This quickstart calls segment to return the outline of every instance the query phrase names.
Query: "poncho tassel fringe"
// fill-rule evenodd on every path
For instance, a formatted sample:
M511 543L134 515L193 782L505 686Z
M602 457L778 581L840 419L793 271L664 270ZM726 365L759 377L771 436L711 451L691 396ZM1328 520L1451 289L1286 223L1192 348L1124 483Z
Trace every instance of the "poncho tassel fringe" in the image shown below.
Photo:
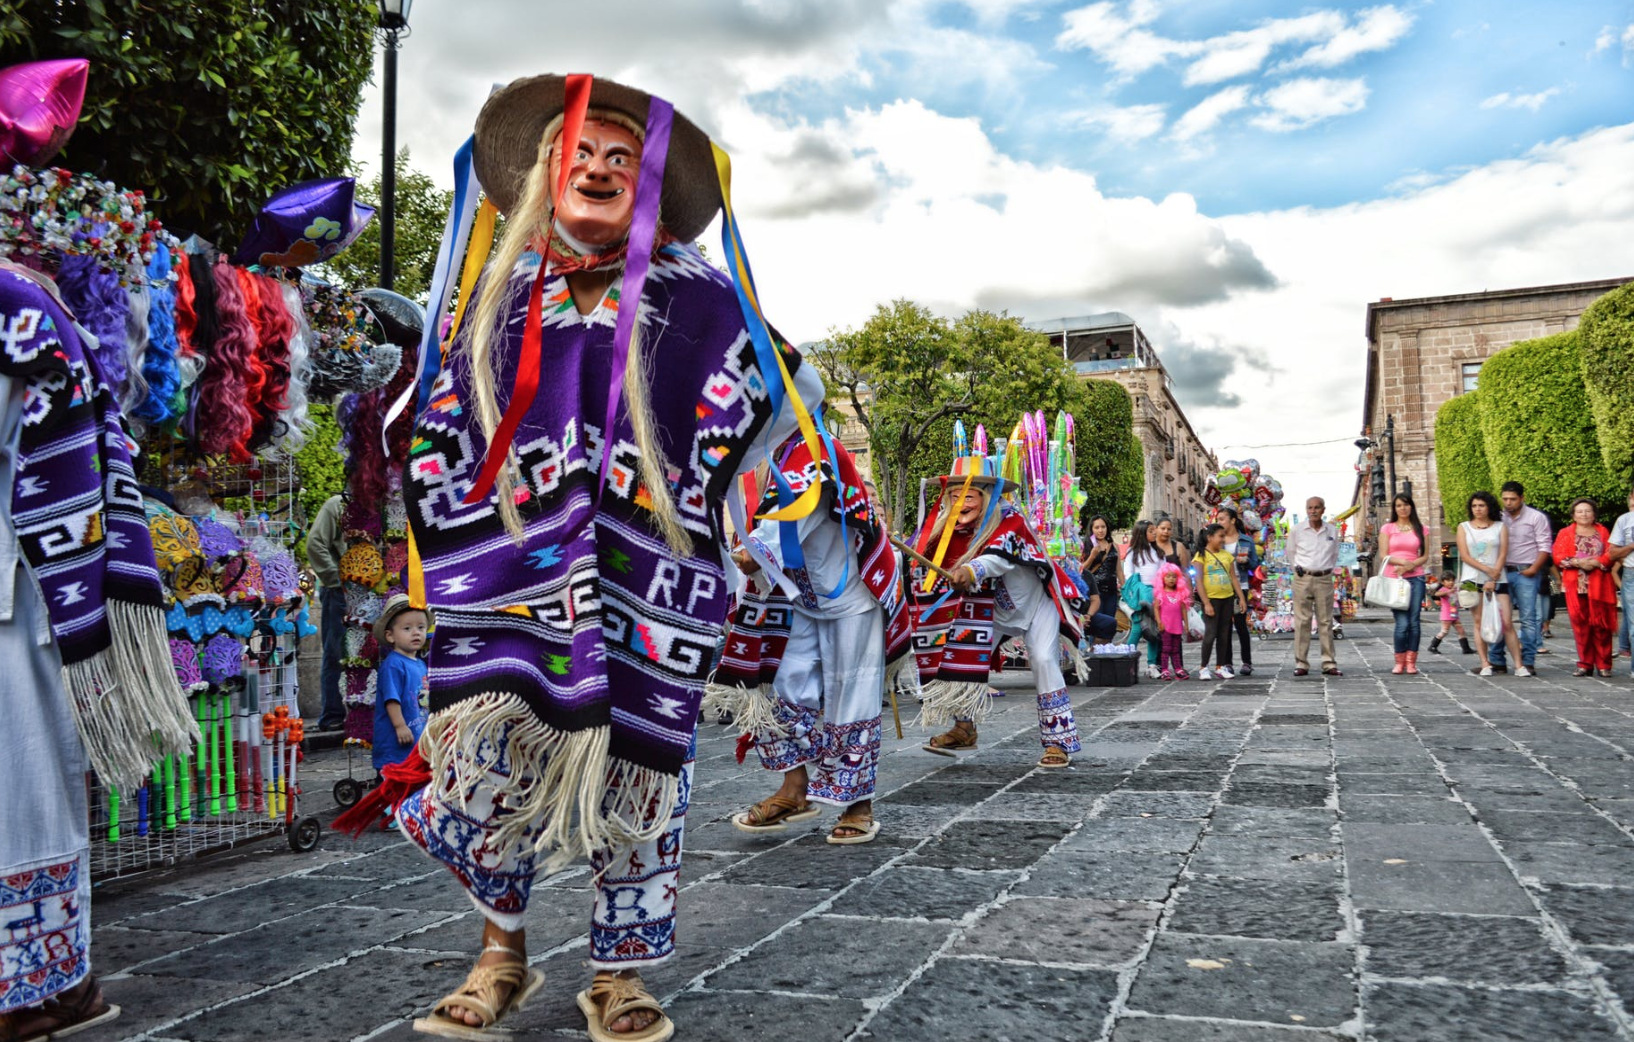
M103 783L119 791L131 792L142 785L156 759L189 751L200 738L197 724L171 667L167 632L161 610L112 600L105 606L113 641L109 648L63 668L64 684L89 763Z
M568 733L543 724L522 700L511 694L492 693L469 698L437 714L429 723L419 747L430 767L432 793L441 801L466 806L466 796L481 779L492 785L494 774L474 775L477 765L493 758L479 753L485 742L492 749L504 745L506 760L513 765L538 765L534 770L514 769L506 785L493 789L493 798L506 812L505 820L488 839L498 849L517 842L536 829L533 851L545 857L545 871L554 872L595 853L622 850L657 837L667 829L679 796L679 778L609 755L610 728L606 726Z

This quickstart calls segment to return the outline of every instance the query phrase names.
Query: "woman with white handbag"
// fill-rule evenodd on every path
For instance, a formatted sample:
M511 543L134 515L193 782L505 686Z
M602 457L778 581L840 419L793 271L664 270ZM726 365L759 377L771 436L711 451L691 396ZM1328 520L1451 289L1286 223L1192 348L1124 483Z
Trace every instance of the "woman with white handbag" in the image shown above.
M1501 640L1506 641L1510 659L1517 665L1516 676L1530 677L1533 673L1522 663L1517 632L1510 622L1511 606L1508 583L1504 581L1504 564L1508 549L1508 533L1501 521L1497 499L1488 491L1479 491L1471 496L1466 507L1471 519L1459 525L1457 539L1461 563L1459 605L1474 608L1476 624L1476 646L1480 657L1479 676L1489 677L1495 674L1488 656L1489 645Z
M1418 674L1416 663L1421 639L1420 615L1425 591L1425 565L1428 559L1424 530L1411 495L1400 493L1393 500L1394 519L1380 527L1379 543L1386 550L1382 573L1386 579L1395 580L1398 587L1393 593L1395 663L1392 674ZM1401 603L1401 584L1405 585L1405 603Z

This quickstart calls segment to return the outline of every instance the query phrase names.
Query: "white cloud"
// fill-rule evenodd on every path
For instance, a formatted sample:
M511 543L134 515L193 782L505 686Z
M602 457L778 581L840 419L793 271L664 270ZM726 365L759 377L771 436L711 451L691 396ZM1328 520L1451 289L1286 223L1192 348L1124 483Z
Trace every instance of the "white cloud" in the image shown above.
M1150 28L1162 11L1156 0L1134 0L1122 7L1112 0L1103 0L1063 14L1063 29L1055 41L1058 48L1088 50L1124 78L1131 78L1175 59L1188 60L1182 79L1187 86L1216 84L1254 74L1264 68L1276 49L1298 44L1309 45L1301 54L1277 66L1275 71L1312 67L1333 68L1362 54L1389 48L1407 34L1414 17L1389 4L1367 9L1350 18L1342 9L1324 9L1289 18L1266 19L1255 26L1199 40L1176 39L1158 34Z
M1206 98L1184 114L1175 123L1170 135L1177 141L1188 142L1209 131L1228 115L1249 105L1249 88L1240 85L1226 88Z
M1273 88L1257 98L1258 103L1268 110L1254 117L1252 123L1264 129L1280 132L1302 129L1328 119L1360 112L1365 106L1369 91L1363 79L1313 78L1294 79Z
M1539 92L1528 94L1514 94L1503 92L1484 99L1479 106L1483 109L1504 108L1524 108L1536 113L1550 98L1560 93L1559 87L1551 87Z
M1359 12L1354 23L1337 33L1328 40L1309 49L1298 57L1279 66L1278 71L1306 68L1332 68L1343 64L1364 53L1385 50L1393 46L1405 36L1413 24L1413 16L1392 6L1381 6Z
M1158 16L1160 8L1156 0L1131 0L1125 13L1119 13L1118 3L1103 0L1063 14L1064 30L1057 36L1056 45L1064 49L1088 49L1122 76L1132 77L1164 63L1172 56L1196 53L1200 45L1160 37L1143 28Z
M1084 126L1103 130L1108 138L1123 142L1137 142L1154 136L1162 131L1167 119L1167 108L1161 104L1141 104L1127 107L1105 106L1070 114L1066 118L1075 120Z
M1212 84L1252 74L1264 66L1274 48L1285 44L1335 39L1344 32L1345 17L1337 11L1321 11L1300 17L1270 20L1254 28L1232 32L1202 41L1200 55L1187 68L1182 81L1187 85Z
M1624 66L1634 66L1634 22L1620 31L1614 26L1608 25L1603 27L1596 39L1593 53L1598 54L1610 50L1620 44L1623 53L1622 62Z

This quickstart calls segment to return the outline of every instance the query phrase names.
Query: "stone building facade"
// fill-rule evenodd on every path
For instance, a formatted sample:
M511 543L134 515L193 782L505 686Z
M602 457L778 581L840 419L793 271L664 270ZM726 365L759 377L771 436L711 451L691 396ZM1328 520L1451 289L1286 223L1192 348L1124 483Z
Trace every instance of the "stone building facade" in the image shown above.
M1627 278L1399 300L1383 298L1368 305L1366 316L1368 352L1364 402L1364 435L1380 442L1389 419L1394 418L1395 469L1398 491L1409 482L1432 548L1451 543L1455 535L1442 510L1434 452L1434 426L1437 411L1446 400L1477 387L1481 367L1487 358L1513 343L1575 328L1583 311L1600 296L1629 280ZM1355 500L1362 505L1358 535L1366 543L1388 517L1388 503L1372 503L1366 466L1358 475Z
M1103 378L1115 380L1126 388L1132 400L1134 429L1144 449L1146 468L1142 518L1171 517L1187 542L1203 526L1208 510L1203 494L1208 476L1219 471L1218 458L1204 446L1173 394L1173 381L1147 338L1132 317L1118 311L1101 314L1028 323L1029 328L1052 337L1082 379Z

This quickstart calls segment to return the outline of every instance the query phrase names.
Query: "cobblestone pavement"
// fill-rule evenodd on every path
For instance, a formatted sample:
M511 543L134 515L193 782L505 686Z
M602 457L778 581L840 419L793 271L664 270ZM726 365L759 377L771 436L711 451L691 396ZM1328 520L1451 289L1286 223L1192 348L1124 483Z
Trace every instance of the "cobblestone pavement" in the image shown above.
M888 737L880 775L882 838L866 847L824 845L825 820L770 840L736 833L727 816L772 788L772 777L734 762L726 729L705 724L687 833L678 957L647 977L688 1040L1110 1040L1114 1042L1442 1042L1634 1039L1634 683L1570 678L1570 640L1556 639L1539 680L1467 675L1468 656L1423 656L1421 678L1391 677L1388 627L1353 623L1339 650L1344 679L1294 678L1288 639L1257 645L1261 668L1252 678L1074 691L1085 749L1070 770L1041 770L1029 685L1017 675L975 752L953 762ZM94 961L123 1018L85 1040L410 1039L410 1019L461 979L475 950L480 920L439 869L386 833L353 844L333 834L306 856L270 840L183 871L114 884L96 893ZM579 869L535 890L528 943L549 984L510 1024L521 1037L585 1037L571 994L586 984L587 875ZM342 753L319 754L305 778L317 790L345 770Z

